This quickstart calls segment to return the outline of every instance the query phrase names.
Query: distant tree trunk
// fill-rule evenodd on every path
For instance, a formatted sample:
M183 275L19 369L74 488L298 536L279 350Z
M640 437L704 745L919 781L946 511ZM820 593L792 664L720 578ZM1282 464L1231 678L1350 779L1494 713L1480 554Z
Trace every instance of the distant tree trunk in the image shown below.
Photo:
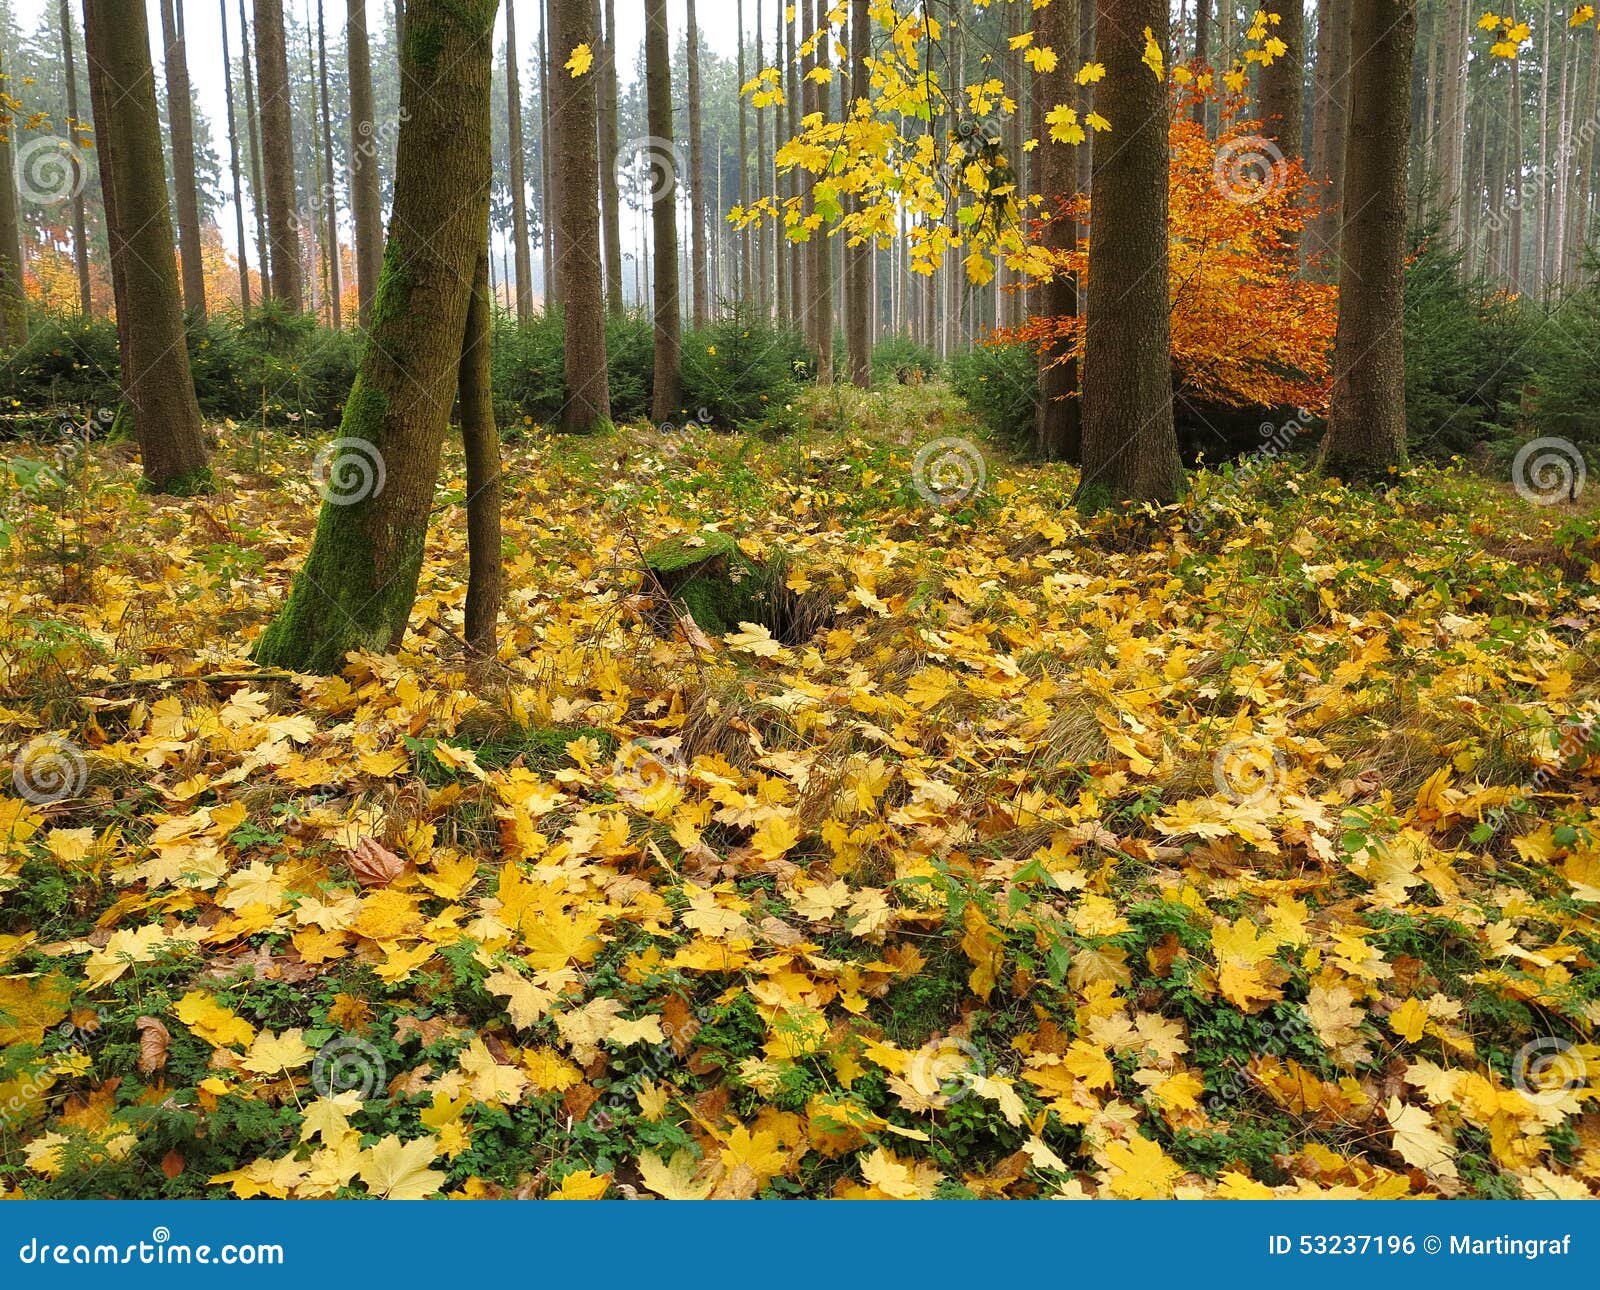
M355 252L360 326L368 327L383 260L383 230L381 180L365 0L348 0L347 39L351 109L350 182L355 234Z
M833 360L834 322L831 244L827 229L823 227L813 232L811 243L812 272L811 283L813 294L811 309L815 327L814 343L818 356L817 380L825 386L833 381ZM830 68L832 39L829 0L815 0L815 31L819 33L816 48L815 65L821 74ZM812 83L811 112L828 115L828 83L824 76ZM815 210L814 184L813 180L810 209Z
M527 206L522 104L513 0L506 5L506 72L514 250L516 282L516 309L519 322L525 324L532 320L533 308L531 254Z
M256 239L258 272L263 300L270 299L272 294L270 273L269 242L266 220L266 204L261 155L260 130L251 48L251 31L246 12L246 0L238 0L240 27L241 61L243 75L250 171L250 182Z
M1538 214L1535 249L1535 269L1543 294L1547 295L1549 286L1550 182L1550 154L1551 120L1549 109L1553 16L1553 0L1545 0L1542 18L1543 40L1537 121L1539 130L1538 193Z
M788 136L792 139L798 136L801 105L800 70L796 50L795 22L800 19L798 9L792 18L784 6L779 7L785 18L785 40L784 65L786 81L785 104ZM798 315L802 325L808 316L807 249L801 242L789 240L787 234L787 216L779 231L789 257L792 293L791 317L784 322L792 331ZM805 181L800 171L790 170L788 177L788 197L796 200L800 199Z
M681 400L681 334L676 186L677 176L669 173L663 183L651 185L655 264L654 273L654 369L652 417L658 424L677 421ZM673 151L673 94L671 78L671 49L665 0L645 0L645 44L648 129L653 141L652 148L670 157Z
M1124 501L1169 503L1182 491L1182 471L1173 416L1169 328L1167 87L1144 63L1147 28L1163 43L1167 32L1165 0L1098 0L1095 56L1107 71L1097 88L1096 110L1118 126L1115 145L1095 149L1087 294L1087 327L1082 385L1083 469L1080 503L1089 510Z
M1449 249L1458 250L1463 246L1463 209L1467 129L1466 108L1468 76L1467 49L1469 19L1468 0L1446 0L1444 78L1440 127L1443 139L1444 155L1440 181L1439 204L1444 220L1444 240ZM1335 0L1348 10L1349 0Z
M555 271L555 236L554 175L551 156L552 146L550 106L549 15L548 0L544 0L541 6L539 58L541 203L542 295L543 310L548 313L556 292Z
M74 256L79 289L79 308L84 319L92 318L94 312L91 283L85 197L83 191L83 184L74 184L72 200ZM63 58L69 133L75 142L82 120L79 107L76 59L74 49L74 23L69 0L60 0L59 21Z
M271 274L274 297L293 313L304 312L304 293L297 208L291 91L288 70L282 0L255 0L255 23L257 74L260 90L260 114L266 189L267 220L271 245Z
M1331 280L1337 270L1329 262L1337 251L1342 199L1343 161L1348 120L1349 28L1349 0L1319 0L1316 57L1313 85L1313 135L1309 168L1311 178L1320 185L1316 195L1317 213L1307 228L1302 251L1316 276Z
M1075 52L1079 37L1079 0L1054 0L1039 16L1037 41L1058 53L1056 70L1037 77L1034 131L1037 139L1038 189L1044 200L1044 244L1059 256L1076 248L1077 221L1060 208L1076 192L1077 158L1074 146L1050 140L1045 113L1056 104L1076 102L1075 71L1080 62ZM1082 461L1082 431L1077 364L1065 346L1051 346L1040 353L1040 399L1035 427L1036 455L1046 460ZM1078 285L1073 275L1059 273L1037 291L1038 314L1048 318L1078 315Z
M695 0L687 0L687 116L689 132L690 199L692 238L692 274L693 322L696 329L707 327L710 316L706 207L704 183L705 172L701 117L702 103L700 37Z
M164 45L163 67L166 87L172 158L172 168L184 305L189 316L203 320L206 314L205 281L196 180L192 104L182 18L182 0L161 0L160 8Z
M771 233L776 273L776 288L775 317L779 328L787 327L792 316L794 293L792 278L792 262L784 232L782 217L785 183L778 172L776 156L783 144L785 109L780 105L775 105L773 111L773 145L772 170L768 177L778 215L773 219ZM784 65L784 51L786 4L781 1L773 6L775 17L773 33L773 62L781 76Z
M1523 217L1522 139L1524 124L1519 55L1510 60L1509 105L1506 127L1508 156L1509 218L1507 268L1508 284L1513 293L1521 292ZM1515 4L1509 6L1510 17L1515 18Z
M251 312L251 291L248 247L244 211L241 161L237 135L237 122L228 27L227 0L219 0L219 9L225 89L226 114L233 196L236 218L241 315L248 322Z
M1351 132L1347 143L1339 305L1335 344L1333 397L1320 463L1325 472L1348 481L1375 481L1406 461L1406 436L1403 335L1406 234L1406 189L1412 60L1417 26L1416 0L1352 0L1351 103L1360 105L1362 130Z
M1210 14L1212 0L1196 0L1195 46L1193 60L1196 65L1207 66L1210 60ZM1207 123L1208 105L1205 96L1198 96L1191 110L1191 120L1203 126Z
M756 306L763 320L770 316L771 302L771 271L767 222L763 219L753 226L755 245ZM753 120L755 139L755 165L751 197L752 204L759 204L765 196L765 178L767 171L765 138L766 134L765 117L762 111L754 109ZM756 0L754 18L755 56L753 72L758 76L764 65L763 42L763 21L761 0Z
M410 38L402 49L402 110L395 174L394 215L372 321L339 435L319 459L326 497L309 555L283 608L257 643L255 655L262 664L309 672L337 672L351 650L396 651L402 642L416 593L443 440L460 386L465 339L475 291L487 281L486 237L491 182L490 93L496 0L412 0Z
M1261 105L1265 135L1275 144L1285 160L1291 162L1303 159L1303 87L1305 60L1304 0L1276 5L1281 14L1281 23L1272 31L1287 47L1286 51L1261 70ZM1292 254L1297 239L1291 231L1286 237Z
M207 484L206 454L186 343L163 153L145 6L116 0L85 0L85 32L102 188L107 197L107 227L115 277L122 281L117 300L122 353L121 392L133 415L146 486L158 492L192 492Z
M560 421L565 431L584 433L608 425L611 417L601 267L601 239L595 215L599 205L597 140L598 78L592 72L564 82L560 95L552 96L553 164L558 257L557 264L558 289L565 316L565 370L568 393ZM553 68L565 62L564 53L595 42L592 0L549 0L552 18L550 61Z
M739 141L738 160L739 181L738 200L741 210L747 209L750 202L749 178L750 174L747 99L741 90L747 79L744 16L744 0L736 0L737 84L739 88L737 109ZM753 297L753 277L751 261L751 236L749 228L738 230L737 241L739 257L739 302L741 309L749 307Z
M324 0L317 0L318 82L322 129L323 163L326 177L324 192L329 291L333 329L340 330L343 324L341 251L340 247L337 192L335 177L333 139L327 63Z
M24 277L24 265L21 241L20 198L16 181L14 137L17 127L14 119L0 129L0 348L13 349L26 342L28 331L28 311ZM6 69L4 51L0 49L0 93L15 96L12 84Z
M872 385L873 317L872 240L868 235L857 235L858 243L845 248L846 293L849 301L847 312L847 350L851 381L859 388L868 389ZM871 54L870 35L870 0L852 0L851 17L850 93L852 105L867 102L870 96L870 74L867 63Z
M487 224L469 305L460 361L458 393L466 468L469 576L464 613L465 638L474 666L479 667L494 659L497 649L498 617L502 594L502 547L501 518L503 498L499 438L493 410L492 383L492 313L488 279L489 265Z
M625 311L624 270L620 224L620 198L618 174L619 152L619 86L616 62L615 15L614 0L605 0L605 28L601 52L600 121L600 187L604 237L606 310L614 317ZM649 160L656 160L652 149Z
M1559 266L1561 283L1565 284L1577 277L1582 255L1592 233L1592 221L1598 190L1596 181L1597 130L1589 127L1583 131L1584 139L1575 151L1572 163L1562 168L1564 172L1581 173L1582 183L1572 204L1572 231L1565 241L1563 258ZM1583 109L1583 120L1592 127L1600 118L1600 28L1596 28L1592 40L1593 52L1586 61L1581 47L1574 46L1571 52L1578 64L1588 61L1588 73L1585 82L1586 97Z

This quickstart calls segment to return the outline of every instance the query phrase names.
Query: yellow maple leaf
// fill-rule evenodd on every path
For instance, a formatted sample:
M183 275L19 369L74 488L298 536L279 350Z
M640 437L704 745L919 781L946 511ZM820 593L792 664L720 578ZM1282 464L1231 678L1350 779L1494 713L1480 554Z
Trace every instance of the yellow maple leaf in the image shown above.
M1125 1142L1114 1142L1105 1149L1103 1157L1109 1172L1107 1185L1113 1196L1123 1199L1166 1199L1172 1196L1174 1183L1183 1173L1182 1168L1166 1154L1158 1144L1140 1135L1135 1135Z
M642 1184L662 1198L669 1200L703 1200L709 1197L716 1184L715 1172L703 1168L697 1169L697 1163L687 1148L677 1152L666 1164L655 1154L645 1153L639 1157L638 1166Z
M249 1022L237 1016L233 1011L218 1003L215 997L202 991L190 991L173 1007L173 1014L199 1037L216 1048L250 1045L256 1037L256 1030Z
M396 1135L390 1134L362 1152L358 1173L373 1195L393 1200L421 1199L437 1192L447 1178L445 1173L428 1167L440 1154L438 1138L428 1135L403 1144Z
M593 51L588 43L578 45L572 52L564 66L572 79L580 78L591 69L593 62Z

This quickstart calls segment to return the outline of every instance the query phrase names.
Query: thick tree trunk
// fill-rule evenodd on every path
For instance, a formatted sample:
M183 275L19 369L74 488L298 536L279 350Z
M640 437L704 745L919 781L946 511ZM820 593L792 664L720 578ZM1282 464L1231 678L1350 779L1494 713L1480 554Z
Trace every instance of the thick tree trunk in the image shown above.
M24 265L21 241L20 200L16 179L14 138L16 125L14 120L0 130L0 348L13 349L25 342L28 334L27 302L24 279ZM4 51L0 51L0 94L15 96L15 89L6 70Z
M605 23L601 51L599 142L600 191L605 261L606 311L614 317L625 311L624 270L620 224L619 157L619 86L616 62L615 0L605 0Z
M161 0L160 8L163 36L163 65L166 88L182 286L185 309L192 318L203 319L206 313L205 281L196 180L192 105L193 99L188 74L182 16L182 0Z
M705 172L701 117L702 103L700 37L695 0L687 0L687 111L689 135L690 200L692 236L692 290L694 326L698 329L706 327L710 317L706 207L704 183Z
M191 375L177 272L147 19L143 5L127 5L118 0L85 0L85 31L102 187L107 196L107 222L115 277L122 281L117 300L122 350L121 392L132 412L141 454L145 485L155 492L192 492L208 484L201 418Z
M228 33L228 13L227 0L219 0L219 11L224 71L226 114L233 197L236 217L237 255L240 289L241 316L248 322L251 311L251 291L248 245L244 212L241 158L237 135L237 122L231 57Z
M295 314L304 311L304 291L297 206L291 94L288 71L282 0L255 0L255 30L267 220L271 247L271 275L274 297Z
M1349 0L1319 0L1316 60L1313 82L1313 134L1309 168L1311 178L1320 185L1315 198L1319 211L1307 228L1301 250L1317 276L1331 280L1338 270L1330 262L1337 250L1342 200L1343 160L1349 113L1348 86L1349 62Z
M847 301L847 350L851 382L860 388L867 389L872 385L873 314L872 238L861 233L844 249ZM852 0L850 90L852 103L863 103L870 97L870 76L867 61L870 56L870 0Z
M513 229L516 287L515 299L518 321L525 324L532 320L533 307L531 256L527 207L523 119L514 11L515 3L511 0L506 7L506 71Z
M1055 0L1040 15L1037 41L1058 53L1057 69L1037 78L1034 131L1039 143L1037 152L1038 188L1044 200L1044 244L1058 255L1075 249L1078 223L1061 208L1077 191L1077 158L1074 146L1050 140L1045 114L1058 103L1076 103L1075 70L1081 64L1075 52L1079 39L1079 0ZM1051 346L1040 354L1040 398L1035 428L1035 451L1044 460L1082 461L1082 431L1077 364L1064 346ZM1078 284L1073 276L1062 272L1037 290L1036 308L1043 318L1078 315Z
M559 94L552 95L553 171L558 258L556 267L558 291L564 312L567 397L560 420L564 431L585 433L610 424L610 405L601 264L601 241L596 212L599 206L597 141L598 77L592 72L564 80ZM551 25L550 62L554 69L566 61L565 54L582 45L595 45L592 0L550 0Z
M246 115L246 127L250 160L250 182L256 239L258 272L263 299L270 299L272 295L270 271L269 241L266 219L266 203L261 154L260 128L251 49L251 30L246 11L246 0L238 0L240 27L241 59Z
M1406 441L1403 334L1406 233L1406 188L1412 59L1417 25L1416 0L1352 0L1351 103L1361 105L1363 129L1349 136L1346 154L1346 213L1342 229L1339 311L1335 341L1333 397L1319 465L1328 473L1349 481L1375 481L1406 461Z
M351 106L351 199L355 232L355 253L360 326L368 327L383 262L383 222L379 152L365 0L348 0L347 35L348 66Z
M492 384L492 323L487 230L486 226L467 315L460 365L458 393L466 468L469 574L464 613L466 641L475 667L495 658L502 587L502 482L499 438L493 410Z
M1144 63L1147 27L1163 42L1167 29L1165 0L1097 0L1096 57L1107 69L1096 94L1096 110L1116 125L1115 145L1096 149L1094 160L1083 392L1083 479L1079 502L1089 511L1121 501L1172 502L1182 490L1182 471L1173 418L1169 325L1167 87Z
M667 21L666 0L645 0L645 45L648 130L652 138L652 162L657 161L656 150L669 172L662 183L652 185L654 250L654 369L652 417L659 424L678 420L681 400L681 333L678 237L676 216L678 176L671 172L670 158L674 155L670 36Z
M74 256L80 297L79 308L83 318L92 318L94 311L91 284L85 196L82 183L74 185L72 202ZM74 49L74 23L69 0L60 0L59 22L64 68L65 88L69 133L75 138L81 122L78 95L77 67Z
M325 219L330 312L334 331L342 329L343 321L342 288L342 258L340 249L337 191L335 176L325 25L324 0L317 0L318 89L323 151Z
M486 237L491 179L490 92L496 0L411 0L402 59L402 108L395 176L394 213L370 329L338 438L318 459L326 498L309 555L284 607L256 645L256 658L264 664L309 672L337 672L351 650L394 651L401 645L415 597L443 441L461 380L463 345L475 284L486 279Z

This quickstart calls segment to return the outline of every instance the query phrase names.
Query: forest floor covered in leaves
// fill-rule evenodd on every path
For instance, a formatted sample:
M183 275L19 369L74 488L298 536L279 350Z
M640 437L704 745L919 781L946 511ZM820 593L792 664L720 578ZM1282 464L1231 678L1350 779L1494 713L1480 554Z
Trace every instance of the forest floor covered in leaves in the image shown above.
M1420 467L1383 494L1349 492L1283 462L1232 480L1201 473L1185 506L1138 522L1076 518L1071 468L1017 466L987 446L985 490L957 509L931 507L913 484L917 447L940 436L980 437L957 400L937 387L808 395L785 439L638 430L581 442L531 434L506 448L506 599L500 667L471 687L459 643L466 559L459 455L447 462L411 634L398 656L360 658L334 680L261 675L247 656L307 549L315 508L311 443L221 428L217 493L184 501L139 495L129 461L98 447L57 485L8 486L0 580L0 1181L9 1195L84 1196L1562 1196L1600 1195L1600 779L1596 529L1576 508L1528 506L1502 481ZM654 544L718 542L781 574L782 613L723 635L673 629L641 573Z

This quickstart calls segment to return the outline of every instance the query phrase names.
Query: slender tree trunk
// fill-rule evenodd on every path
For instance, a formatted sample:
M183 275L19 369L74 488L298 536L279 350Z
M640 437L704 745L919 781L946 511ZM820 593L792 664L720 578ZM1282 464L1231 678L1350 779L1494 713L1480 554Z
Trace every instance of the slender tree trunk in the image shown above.
M72 204L74 254L79 290L79 309L84 319L92 318L94 312L91 283L85 197L83 193L83 184L74 184ZM79 108L76 58L74 50L74 23L69 0L60 0L59 21L63 57L69 134L76 143L82 121Z
M652 186L655 265L653 418L658 424L677 421L681 402L681 332L676 188L677 177L669 174L665 183ZM665 0L645 0L645 44L648 129L656 148L670 156L673 152L673 90L671 76L671 47Z
M20 198L16 181L14 135L16 127L13 121L0 130L0 348L13 349L26 342L28 331L28 314L21 235ZM5 51L0 50L0 94L15 97L15 88L6 69Z
M339 231L337 189L335 177L333 139L327 61L324 0L317 0L318 81L325 177L326 234L330 304L334 331L341 330L343 323L342 292L342 269Z
M1522 275L1523 195L1523 109L1520 70L1520 57L1510 59L1509 101L1506 125L1508 159L1507 174L1509 193L1509 224L1506 263L1508 283L1512 292L1520 292ZM1509 10L1514 20L1516 10L1513 4Z
M1349 0L1319 0L1316 63L1313 84L1314 106L1310 177L1319 184L1316 215L1307 227L1301 250L1314 277L1332 281L1338 271L1331 261L1337 253L1342 193L1344 147L1349 117L1348 83L1349 65Z
M292 111L282 0L255 0L255 27L267 217L270 241L273 296L293 313L304 312L304 290L297 206Z
M469 575L464 612L465 638L474 668L480 668L496 656L499 607L502 599L502 544L501 521L503 498L499 437L493 409L492 384L492 313L488 279L489 265L487 225L469 304L461 355L458 392L466 469Z
M825 226L812 233L812 287L814 295L812 308L815 330L814 342L818 355L817 380L824 385L832 383L834 375L833 351L834 321L831 241ZM815 64L821 74L830 69L832 37L829 0L815 0L815 30L821 33L817 41ZM812 112L828 114L828 80L820 74L813 86ZM814 181L812 186L811 209L815 208Z
M355 234L355 254L360 326L365 329L370 323L372 305L375 298L383 259L383 224L379 152L365 0L347 0L347 51L351 106L350 185Z
M744 0L736 0L737 82L740 89L737 108L739 139L738 165L739 173L738 201L741 210L747 210L750 203L750 170L747 99L741 90L747 79L744 16ZM746 228L738 231L740 309L750 307L753 299L753 280L750 230Z
M542 257L542 299L544 312L548 313L557 290L555 275L555 204L550 103L551 69L549 58L549 0L542 0L539 51L540 140Z
M1549 284L1550 184L1550 147L1551 128L1549 105L1553 16L1553 0L1545 0L1543 16L1543 45L1539 83L1538 126L1539 130L1538 197L1538 222L1536 232L1536 271L1543 296L1547 296Z
M251 31L246 12L246 0L238 0L241 54L246 115L246 127L250 160L250 182L256 239L258 273L263 300L270 299L272 294L270 271L269 242L266 219L266 204L262 165L259 121L251 49Z
M1213 0L1196 0L1195 45L1193 60L1198 67L1210 66L1210 17ZM1208 116L1208 103L1205 97L1198 97L1191 110L1191 119L1197 124L1206 125ZM1045 146L1041 137L1041 147Z
M1293 161L1304 159L1303 122L1303 90L1305 58L1304 0L1292 0L1276 6L1281 13L1281 21L1274 33L1287 47L1286 51L1261 70L1261 103L1264 133L1274 143L1285 160ZM1291 255L1296 251L1294 234L1287 235Z
M852 234L844 250L848 366L852 383L864 390L872 385L872 322L873 294L871 237L865 234ZM867 64L870 53L870 0L852 0L850 23L850 89L852 105L865 103L870 97L870 75Z
M1351 103L1361 105L1363 130L1351 133L1346 152L1346 209L1342 237L1339 313L1335 341L1333 397L1320 463L1325 472L1348 481L1378 481L1406 461L1406 438L1403 331L1406 236L1406 187L1412 62L1417 26L1416 0L1352 0Z
M522 102L515 22L515 0L506 0L506 74L515 273L516 277L516 310L519 323L527 324L533 314L532 275L527 204Z
M599 206L597 120L599 77L592 72L566 81L552 103L553 163L558 254L557 269L558 289L565 316L565 365L567 396L560 421L567 432L586 432L608 425L611 417L601 267L601 238L595 214ZM564 62L560 53L595 43L592 0L551 0L550 64Z
M133 415L146 485L156 492L190 492L208 484L202 425L189 362L177 270L173 256L174 232L170 214L147 19L143 5L127 5L117 0L85 0L85 31L102 187L107 196L107 223L115 277L120 276L119 333L123 338L122 394Z
M196 180L192 104L182 20L182 0L161 0L160 8L164 45L163 67L167 94L168 114L183 296L187 314L201 320L206 316L205 281Z
M779 6L784 18L784 61L787 134L792 139L798 136L801 104L799 61L797 57L795 23L800 21L801 2L792 15L786 7ZM803 244L788 238L788 218L787 213L780 227L781 244L785 246L789 258L791 286L791 316L783 322L793 331L798 320L803 331L809 314L807 275L807 250ZM801 172L791 169L788 176L787 196L797 202L801 198L805 181Z
M706 239L707 231L704 179L705 175L701 119L702 103L700 36L695 0L687 0L687 77L691 219L692 235L692 289L694 326L698 329L708 326L710 309Z
M769 318L772 301L772 270L767 221L763 219L754 225L757 280L756 303L763 320ZM766 195L765 187L768 168L767 162L765 113L755 109L753 116L755 139L755 167L752 194L753 203L760 203ZM756 0L754 20L755 54L754 71L758 76L764 65L763 38L763 16L761 0Z
M230 46L228 34L228 17L227 0L219 0L219 9L225 89L226 114L233 196L236 218L241 315L247 322L251 312L251 291L247 233L244 213L241 159L236 130L237 126Z
M1592 219L1597 194L1595 168L1600 121L1600 27L1592 38L1593 54L1586 61L1581 47L1573 46L1572 56L1580 64L1587 62L1588 68L1585 84L1584 123L1583 136L1573 148L1573 156L1563 168L1580 176L1572 206L1572 227L1561 268L1562 283L1566 284L1577 278L1583 253L1592 234Z
M1038 140L1038 189L1044 200L1044 245L1057 254L1070 253L1076 246L1077 222L1061 208L1075 194L1077 162L1074 146L1050 140L1045 115L1057 103L1076 103L1074 74L1080 59L1065 54L1076 49L1079 38L1079 0L1055 0L1040 16L1037 40L1059 54L1055 70L1038 77L1034 129ZM1082 432L1077 365L1066 346L1050 346L1040 353L1040 398L1035 428L1036 454L1046 460L1082 461ZM1078 312L1078 284L1073 276L1062 271L1036 291L1039 315L1050 318L1076 316Z
M620 316L625 310L624 287L624 266L620 225L620 193L617 172L619 160L619 82L616 62L617 44L615 36L615 0L605 0L605 23L601 54L599 144L600 148L599 173L604 239L606 307L611 316ZM657 159L656 150L647 146L649 163L654 164Z
M1441 169L1439 204L1444 220L1445 243L1453 250L1463 246L1464 223L1463 218L1467 124L1466 116L1468 0L1446 0L1446 46L1440 128L1443 136L1444 163Z
M487 282L486 239L491 181L490 94L496 0L412 0L408 19L412 32L402 52L402 111L395 176L394 217L370 330L337 440L318 458L325 498L312 548L284 606L255 647L260 663L309 672L336 672L350 650L398 650L414 603L442 446L461 381L464 340L476 286Z
M1083 383L1083 479L1079 504L1091 510L1122 501L1171 503L1182 490L1182 472L1173 415L1169 328L1167 87L1144 63L1147 28L1164 42L1167 30L1165 0L1097 0L1096 58L1107 70L1097 89L1096 111L1119 124L1117 145L1095 150Z

